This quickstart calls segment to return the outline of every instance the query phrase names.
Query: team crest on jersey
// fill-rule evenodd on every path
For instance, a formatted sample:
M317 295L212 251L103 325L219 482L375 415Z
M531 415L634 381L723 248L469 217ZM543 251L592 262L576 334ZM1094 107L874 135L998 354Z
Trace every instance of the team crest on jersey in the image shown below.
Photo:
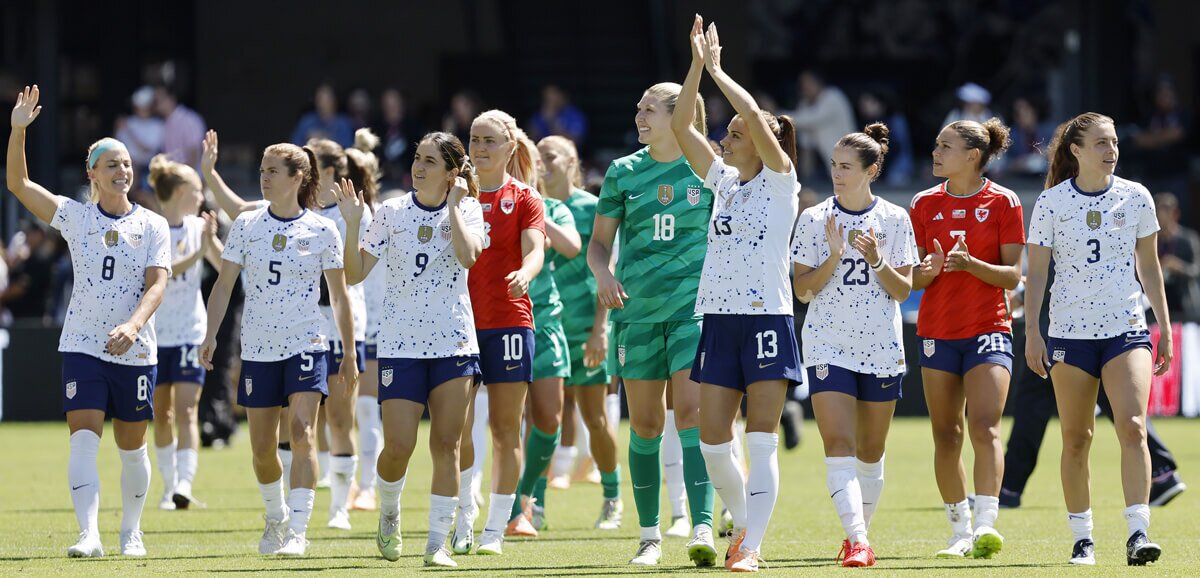
M1099 211L1087 211L1086 218L1086 222L1089 229L1095 230L1100 228L1102 223L1102 213Z
M987 220L990 210L986 208L975 208L975 217L977 221L981 223Z
M73 380L65 384L65 394L68 399L73 399L77 392L77 382Z
M451 240L452 236L451 225L449 224L441 224L440 227L440 234L442 239L447 241Z
M503 213L507 215L512 213L515 207L515 201L512 199L502 199L500 202L500 207Z
M1061 362L1065 360L1066 351L1062 349L1055 349L1052 355L1052 360L1057 362Z
M1116 227L1123 227L1125 224L1125 215L1124 211L1118 211L1113 213L1114 223Z
M816 377L820 380L824 380L828 377L829 371L828 364L820 364L815 367L815 373Z
M272 242L272 248L277 252L281 252L286 248L287 244L287 236L280 233L274 235Z
M381 371L381 384L385 387L390 386L393 381L393 368L386 368Z
M658 190L657 197L660 203L664 205L669 205L673 199L673 185L667 184L659 185Z
M619 365L624 366L625 364L626 356L626 352L625 347L622 345L617 347Z
M687 199L690 205L695 206L699 204L701 197L701 188L697 186L687 186Z
M931 357L934 355L936 348L936 341L933 339L924 339L923 342L923 352L926 357Z
M298 250L302 253L308 253L310 249L310 239L298 239L297 244Z
M887 241L887 234L881 231L876 234L877 245L882 248L882 247L886 247Z
M250 396L253 390L253 385L251 376L244 378L244 388L247 396Z
M104 242L106 246L110 248L116 246L119 240L119 235L118 231L114 230L107 230L104 235Z
M848 244L852 245L858 237L864 234L864 231L857 229L851 229L848 235Z
M419 242L423 244L428 242L432 239L433 235L433 228L428 225L421 225L418 229L417 235Z
M176 250L177 253L184 253L186 250L186 240L182 239L177 243Z
M141 233L131 233L127 235L127 239L130 245L134 248L138 248L142 244L143 236Z

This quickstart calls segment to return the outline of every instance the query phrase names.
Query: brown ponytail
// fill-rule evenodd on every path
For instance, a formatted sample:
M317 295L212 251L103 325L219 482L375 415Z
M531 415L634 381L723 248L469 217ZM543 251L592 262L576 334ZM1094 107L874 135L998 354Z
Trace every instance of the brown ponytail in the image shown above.
M320 177L318 172L316 155L312 149L307 146L302 148L290 143L279 143L266 147L263 157L272 156L281 160L287 168L288 176L303 175L297 194L297 201L301 208L315 208L317 204Z
M1056 130L1047 150L1049 165L1045 182L1043 188L1048 189L1062 182L1075 177L1079 175L1079 168L1078 161L1070 149L1070 144L1083 145L1083 133L1095 125L1107 124L1115 126L1113 119L1100 113L1088 112L1079 115L1061 124Z
M441 156L446 171L459 170L459 176L466 180L469 196L478 199L480 194L477 175L464 146L456 136L450 133L438 131L429 133L422 137L421 142L429 141L437 147Z
M796 135L794 125L791 118L786 115L776 116L768 111L762 111L762 115L776 138L781 148L791 161L793 167L795 167L797 160Z
M878 168L877 172L872 181L878 178L882 171L884 158L889 150L889 138L890 131L885 124L878 122L867 125L861 132L847 134L840 139L836 145L838 147L845 147L857 152L864 169L874 166Z

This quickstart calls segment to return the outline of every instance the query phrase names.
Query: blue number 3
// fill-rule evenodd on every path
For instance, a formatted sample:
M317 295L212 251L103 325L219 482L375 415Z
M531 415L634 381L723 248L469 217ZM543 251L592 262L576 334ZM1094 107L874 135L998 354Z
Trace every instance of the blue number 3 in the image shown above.
M1091 255L1087 258L1087 263L1096 263L1100 261L1100 241L1097 239L1090 239L1086 242L1091 249Z

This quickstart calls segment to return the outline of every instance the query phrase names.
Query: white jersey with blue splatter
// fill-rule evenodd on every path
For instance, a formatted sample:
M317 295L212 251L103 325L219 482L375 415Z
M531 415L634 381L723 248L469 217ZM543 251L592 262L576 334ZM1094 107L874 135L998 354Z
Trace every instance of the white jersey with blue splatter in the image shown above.
M379 358L436 358L479 354L467 281L468 272L455 256L451 241L451 224L445 203L438 207L427 207L416 201L414 192L384 203L365 236L363 248L381 260L375 268L386 267L387 276L383 318L379 331L377 349ZM467 234L484 239L484 222L482 208L477 199L466 197L459 204Z
M789 273L789 247L799 205L798 196L800 189L794 170L786 174L777 173L764 166L759 174L747 182L740 182L738 170L717 159L710 167L703 186L715 192L713 214L709 224L707 249L699 285L695 311L699 314L793 315L792 288Z
M227 237L222 258L241 265L243 286L246 295L241 327L242 359L250 361L280 361L304 352L326 351L325 320L319 309L319 283L325 269L343 269L343 245L335 224L309 210L304 210L296 217L285 219L277 217L266 207L242 213L237 217Z
M368 321L366 299L364 285L360 283L347 286L347 294L350 300L352 314L354 322L354 337L356 342L365 341ZM316 209L317 213L335 223L344 247L346 236L346 224L337 205ZM326 319L326 335L332 341L340 341L340 334L337 330L332 307L323 305L321 310ZM364 235L372 220L372 215L370 211L364 211L359 229L360 247Z
M188 269L173 276L168 280L161 304L155 315L159 347L173 347L198 344L204 339L206 331L206 310L201 294L201 284L204 260L202 256ZM205 221L198 216L185 216L180 226L170 226L170 242L172 263L178 262L201 248Z
M1033 212L1028 238L1029 243L1051 248L1055 266L1055 280L1051 288L1049 337L1075 339L1104 339L1147 328L1140 297L1142 289L1135 272L1135 249L1137 241L1158 231L1154 202L1148 190L1141 184L1114 176L1108 189L1094 193L1085 193L1078 189L1072 178L1040 193Z
M825 221L833 214L837 224L844 228L846 248L838 266L824 287L814 296L806 316L801 338L803 362L806 367L827 364L862 373L883 376L897 375L906 371L902 334L902 322L899 303L886 292L864 256L849 241L856 236L874 229L882 257L895 269L918 263L915 237L908 213L904 209L878 197L869 207L861 211L848 211L831 196L821 203L804 211L799 218L792 247L792 261L815 269L831 255L825 236Z
M366 328L365 339L367 344L376 344L383 313L383 306L386 289L386 274L383 267L377 267L366 277L362 283L366 304ZM372 211L372 216L378 213L379 207L377 205ZM360 225L365 237L366 224Z
M157 266L171 272L170 234L168 224L163 217L135 204L130 212L120 216L108 214L95 203L82 203L61 197L50 226L60 231L70 250L74 281L71 297L59 342L59 351L87 354L105 361L124 365L145 366L157 364L157 338L154 315L139 331L137 340L127 352L118 356L106 352L109 331L129 320L144 295L146 269Z

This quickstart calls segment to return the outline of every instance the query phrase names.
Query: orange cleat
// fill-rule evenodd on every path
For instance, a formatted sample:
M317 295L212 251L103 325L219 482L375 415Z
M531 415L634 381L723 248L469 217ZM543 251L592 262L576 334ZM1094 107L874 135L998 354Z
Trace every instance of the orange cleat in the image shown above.
M760 557L758 551L743 549L739 549L727 562L727 568L733 572L758 572L760 563Z
M729 537L729 543L725 557L725 567L730 570L733 570L732 565L734 559L741 549L741 546L745 538L746 532L744 528L739 529L735 528Z
M872 566L876 563L875 555L872 548L859 542L852 544L842 564L845 567L867 567Z

